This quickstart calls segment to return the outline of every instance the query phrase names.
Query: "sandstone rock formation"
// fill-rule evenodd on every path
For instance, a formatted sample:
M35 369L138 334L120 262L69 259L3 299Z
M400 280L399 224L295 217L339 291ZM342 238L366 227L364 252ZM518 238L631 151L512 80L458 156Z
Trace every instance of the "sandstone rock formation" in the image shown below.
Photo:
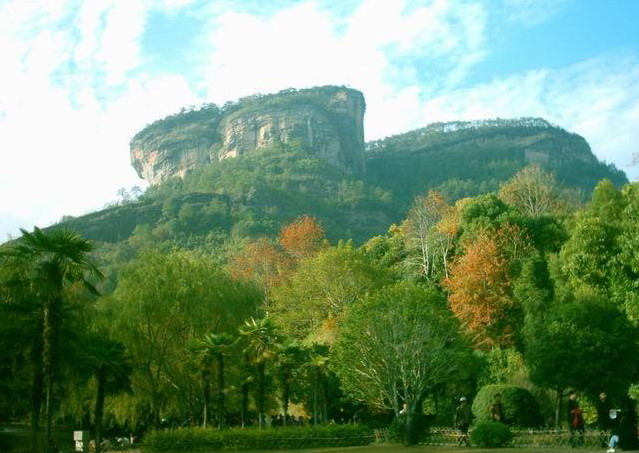
M154 185L172 177L182 177L190 170L261 149L277 143L299 143L304 149L349 174L358 174L364 171L364 142L363 121L365 102L361 92L347 88L330 86L301 90L288 90L272 95L261 95L251 96L219 109L215 106L209 105L203 108L171 116L148 126L134 137L131 143L131 161L139 176Z

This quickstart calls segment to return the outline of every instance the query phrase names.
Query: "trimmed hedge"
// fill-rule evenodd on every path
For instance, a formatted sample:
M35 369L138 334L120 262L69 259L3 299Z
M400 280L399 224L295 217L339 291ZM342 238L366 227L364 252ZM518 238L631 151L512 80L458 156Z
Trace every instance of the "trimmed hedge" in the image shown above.
M141 450L152 452L189 452L223 450L258 450L356 446L369 445L374 438L372 430L366 426L358 425L331 425L316 427L294 427L268 428L260 430L256 428L248 428L242 429L236 428L221 430L213 428L182 428L149 432L145 437Z
M490 419L489 410L496 394L500 393L504 411L505 421L508 425L523 427L539 427L542 423L542 417L539 405L533 395L527 390L523 388L509 385L486 385L480 389L475 398L472 406L472 410L477 422L487 421Z
M493 421L485 421L478 423L470 433L470 439L472 444L477 446L491 448L507 446L513 439L513 435L508 427L502 423Z

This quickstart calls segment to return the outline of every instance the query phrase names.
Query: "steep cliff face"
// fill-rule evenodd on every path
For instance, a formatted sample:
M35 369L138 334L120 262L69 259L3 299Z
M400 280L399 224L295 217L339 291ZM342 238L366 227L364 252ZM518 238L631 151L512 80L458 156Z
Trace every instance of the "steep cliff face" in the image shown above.
M154 185L172 177L182 177L192 169L213 164L221 160L252 152L277 143L300 143L304 149L348 174L362 173L364 169L364 143L363 120L365 108L364 98L361 92L343 87L320 87L306 90L288 90L272 95L261 95L251 96L219 109L213 105L171 116L148 126L134 137L131 143L131 155L132 163L139 176Z
M157 121L146 127L134 136L130 144L131 163L140 177L154 185L174 176L183 177L188 171L212 163L212 152L220 141L218 129L222 114L219 108L212 104L208 104L196 110L184 111Z

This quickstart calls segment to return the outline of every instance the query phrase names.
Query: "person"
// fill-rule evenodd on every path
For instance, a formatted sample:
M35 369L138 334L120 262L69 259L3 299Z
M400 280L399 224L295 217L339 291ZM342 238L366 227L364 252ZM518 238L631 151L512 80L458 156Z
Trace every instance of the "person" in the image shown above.
M611 405L605 392L601 392L599 395L599 398L596 404L597 418L597 424L599 428L600 432L600 437L602 446L608 445L609 441L609 432L611 423L610 413L611 409Z
M459 444L469 445L468 430L470 425L471 417L471 408L465 396L462 396L459 401L460 403L455 412L455 425L459 430L461 434L459 441Z
M577 397L577 392L570 393L568 404L568 413L571 444L573 447L583 444L585 428L585 422L583 416L583 412L580 407Z
M493 403L489 406L489 416L490 420L498 422L505 423L505 419L503 405L501 399L501 394L497 393L494 397Z
M620 439L620 430L619 428L621 424L620 422L621 414L620 410L616 409L610 409L608 415L608 429L610 429L610 438L608 444L608 448L607 453L615 453L616 448L619 443Z
M605 392L601 392L599 395L599 399L596 405L597 415L597 419L598 425L601 431L605 431L609 430L610 424L611 419L610 418L611 405L609 401Z

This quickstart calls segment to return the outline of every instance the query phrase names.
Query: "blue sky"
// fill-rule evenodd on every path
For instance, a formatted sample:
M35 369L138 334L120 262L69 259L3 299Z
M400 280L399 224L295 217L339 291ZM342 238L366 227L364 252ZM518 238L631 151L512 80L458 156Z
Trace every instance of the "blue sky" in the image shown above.
M436 121L539 116L587 138L597 156L625 171L631 180L639 179L639 165L631 166L631 154L639 151L639 2L635 0L237 0L0 0L0 54L2 58L0 101L0 241L20 227L45 226L67 215L79 215L99 208L116 198L118 188L143 185L129 164L128 141L142 126L186 106L208 102L223 103L251 93L328 84L345 84L364 91L367 101L365 132L369 140L410 130Z

